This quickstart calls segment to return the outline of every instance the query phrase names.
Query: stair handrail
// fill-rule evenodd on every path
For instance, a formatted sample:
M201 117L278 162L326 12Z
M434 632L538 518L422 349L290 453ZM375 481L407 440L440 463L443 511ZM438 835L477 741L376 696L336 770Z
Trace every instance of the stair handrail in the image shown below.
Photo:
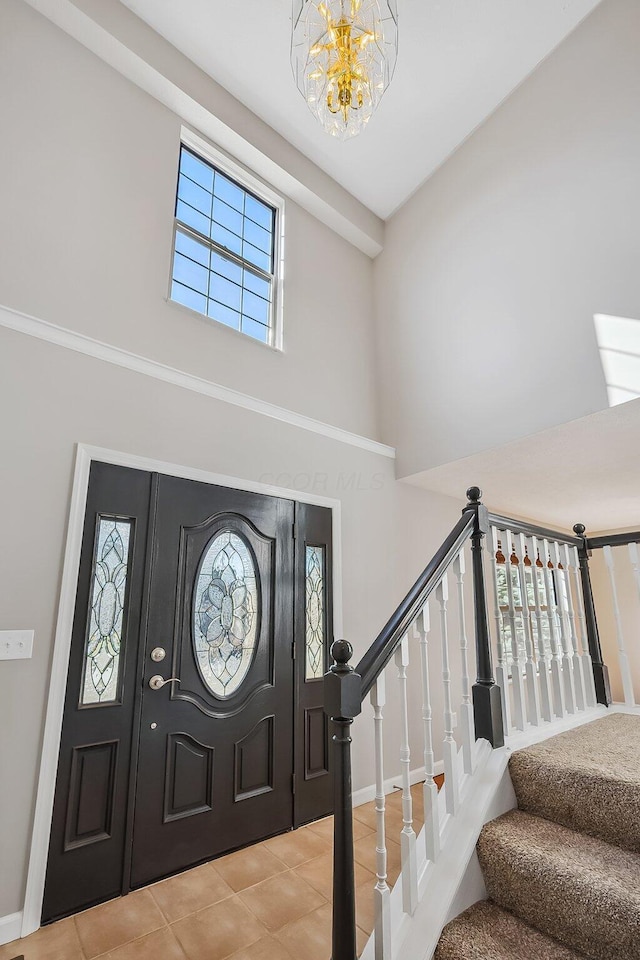
M390 660L408 629L441 581L444 574L473 532L475 521L475 513L466 507L461 517L422 572L357 665L355 671L361 678L361 695L362 701L367 696L376 680Z
M504 744L501 698L493 676L490 632L487 610L482 541L489 531L488 511L481 502L482 492L479 487L469 487L467 501L461 517L354 670L349 663L353 650L347 640L337 639L331 649L333 663L325 678L325 712L333 723L334 787L334 855L332 941L332 960L356 960L356 939L350 731L354 719L361 711L363 698L371 689L425 605L429 597L441 583L448 569L470 540L473 572L477 678L472 690L476 738L487 738L495 748Z

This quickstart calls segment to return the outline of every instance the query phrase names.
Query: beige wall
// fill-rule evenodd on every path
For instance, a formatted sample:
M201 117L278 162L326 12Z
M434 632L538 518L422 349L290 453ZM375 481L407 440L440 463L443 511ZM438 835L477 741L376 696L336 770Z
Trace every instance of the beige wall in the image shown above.
M292 203L287 203L285 353L276 353L166 303L180 120L17 0L2 0L0 39L0 127L5 137L0 156L0 303L374 438L378 430L373 388L371 261ZM0 327L0 501L3 505L0 628L34 628L33 659L0 663L0 918L22 908L76 444L81 442L253 481L261 480L335 497L342 502L344 631L360 657L458 516L461 503L396 483L393 461ZM362 722L356 725L355 786L372 783L372 731ZM398 769L397 710L389 708L389 772ZM420 727L416 727L416 765L421 764Z
M604 0L596 10L409 201L386 225L385 249L376 262L376 297L384 439L399 448L399 476L408 475L597 411L608 405L592 321L596 312L640 318L640 288L637 265L640 254L640 61L637 44L640 28L640 6L636 0Z
M637 703L640 703L640 601L627 546L613 548L612 553L614 564L616 588L621 619L622 632ZM608 665L613 701L619 703L624 702L613 599L609 574L602 550L595 550L590 561L590 570L599 631L604 662Z
M5 147L0 153L0 207L5 228L0 231L0 304L9 306L305 414L374 438L378 434L374 394L371 260L289 200L286 210L285 351L281 354L167 301L181 120L19 0L2 0L0 39L0 123Z
M409 488L394 481L391 461L68 351L0 328L0 405L12 415L3 417L0 495L4 507L0 578L2 585L2 627L36 629L33 659L0 663L0 865L0 917L21 909L51 657L74 458L74 444L79 441L254 481L295 478L297 486L340 499L343 507L344 633L354 644L356 659L364 652L404 592L458 516L459 503ZM372 783L372 731L363 725L357 732L354 777L356 788ZM397 768L397 738L389 755L390 773ZM40 388L23 391L25 375Z

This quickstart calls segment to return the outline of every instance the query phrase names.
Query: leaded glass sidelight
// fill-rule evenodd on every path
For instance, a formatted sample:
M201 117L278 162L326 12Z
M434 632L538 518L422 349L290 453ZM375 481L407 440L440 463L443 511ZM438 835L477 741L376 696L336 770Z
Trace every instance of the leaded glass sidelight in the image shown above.
M324 672L325 625L325 599L324 588L325 548L321 546L306 546L306 584L306 622L305 645L306 654L305 669L305 680L321 679Z
M81 705L92 705L112 703L118 701L123 641L123 622L126 597L129 551L133 521L114 517L98 516L97 523L88 623L81 698Z
M248 544L239 534L225 529L211 540L203 555L195 584L193 604L192 635L195 656L204 682L213 695L221 699L228 698L238 691L250 668L256 645L259 615L258 583L254 560Z

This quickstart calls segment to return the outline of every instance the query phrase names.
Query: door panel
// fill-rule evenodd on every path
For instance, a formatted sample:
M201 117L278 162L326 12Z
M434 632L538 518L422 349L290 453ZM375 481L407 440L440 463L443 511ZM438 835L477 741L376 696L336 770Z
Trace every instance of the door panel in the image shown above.
M332 553L332 514L330 509L297 502L295 529L295 610L296 656L296 782L294 826L331 814L333 806L333 791L330 761L328 722L323 709L323 677L328 668L330 647L333 638Z
M151 482L151 474L95 462L91 467L76 602L43 907L43 923L120 894L127 827L127 811L139 634Z
M293 503L286 501L169 477L159 477L155 544L151 579L140 738L140 755L133 840L132 883L135 887L292 826L293 660L292 530ZM147 685L152 675L180 678L155 691ZM167 660L159 664L151 660L150 651L157 645L167 649Z
M327 666L333 614L331 586L331 511L289 501L95 462L90 473L43 909L43 922L57 919L183 869L331 812L329 733L322 706L322 678Z

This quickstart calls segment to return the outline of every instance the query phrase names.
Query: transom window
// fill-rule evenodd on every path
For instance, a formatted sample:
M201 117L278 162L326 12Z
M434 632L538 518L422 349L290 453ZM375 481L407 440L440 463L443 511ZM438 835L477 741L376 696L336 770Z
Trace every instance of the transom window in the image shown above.
M277 209L183 144L181 148L175 215L175 235L171 291L171 299L266 344L275 345L276 239Z

